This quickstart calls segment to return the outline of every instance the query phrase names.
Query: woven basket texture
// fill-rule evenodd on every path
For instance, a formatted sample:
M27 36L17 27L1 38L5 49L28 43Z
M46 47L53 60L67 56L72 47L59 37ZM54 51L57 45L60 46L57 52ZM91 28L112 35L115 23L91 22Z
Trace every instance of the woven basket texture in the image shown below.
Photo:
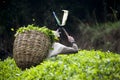
M18 34L15 39L13 47L13 56L18 67L22 69L29 68L32 66L36 66L38 64L44 60L42 59L45 59L48 54L48 51L51 44L50 41L49 37L44 34L44 33L33 30L29 31L26 31L23 33Z

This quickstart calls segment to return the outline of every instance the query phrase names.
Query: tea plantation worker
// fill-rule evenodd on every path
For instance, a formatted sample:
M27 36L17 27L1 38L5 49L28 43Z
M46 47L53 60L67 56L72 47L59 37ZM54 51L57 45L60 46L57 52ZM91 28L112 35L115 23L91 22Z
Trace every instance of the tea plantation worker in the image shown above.
M69 47L64 45L58 42L57 41L52 44L52 49L49 50L49 52L48 57L57 56L59 54L66 54L77 53L78 51L78 47L76 43L75 42L74 38L71 36L67 36L68 40L71 44L73 46ZM60 37L59 31L57 30L55 31L53 31L55 36L56 37Z
M56 56L56 55L60 54L64 54L77 53L78 51L78 47L76 43L75 42L74 38L71 36L69 36L69 35L65 29L63 28L65 25L67 20L68 14L69 11L67 10L61 10L64 12L63 15L62 23L60 23L60 21L54 11L53 10L53 14L56 20L58 25L65 33L67 37L69 42L70 42L72 46L70 47L64 45L58 42L57 41L52 44L52 49L49 50L49 54L48 57ZM58 28L55 32L54 30L53 32L55 36L56 37L60 37L59 30Z

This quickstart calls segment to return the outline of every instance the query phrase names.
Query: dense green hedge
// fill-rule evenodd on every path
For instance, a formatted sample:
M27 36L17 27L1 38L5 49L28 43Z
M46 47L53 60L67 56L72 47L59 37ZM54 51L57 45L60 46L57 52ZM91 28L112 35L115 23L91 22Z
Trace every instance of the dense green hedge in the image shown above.
M39 65L35 67L30 68L23 71L18 68L15 63L14 59L9 58L3 61L0 61L0 80L120 80L120 55L118 54L114 54L110 52L106 52L98 51L91 50L91 51L82 50L75 54L65 55L60 55L56 57L54 57L44 60L44 62Z

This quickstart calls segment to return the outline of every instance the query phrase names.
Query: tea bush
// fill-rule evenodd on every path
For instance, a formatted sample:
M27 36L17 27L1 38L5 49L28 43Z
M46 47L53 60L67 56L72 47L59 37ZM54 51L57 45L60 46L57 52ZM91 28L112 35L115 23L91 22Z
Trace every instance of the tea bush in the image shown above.
M120 56L119 54L115 54L111 52L106 52L91 50L92 51L82 50L75 54L65 55L59 55L55 57L49 58L45 60L41 63L35 67L31 67L30 69L27 69L23 71L18 68L15 63L14 59L10 58L7 59L3 61L0 61L0 80L120 80Z

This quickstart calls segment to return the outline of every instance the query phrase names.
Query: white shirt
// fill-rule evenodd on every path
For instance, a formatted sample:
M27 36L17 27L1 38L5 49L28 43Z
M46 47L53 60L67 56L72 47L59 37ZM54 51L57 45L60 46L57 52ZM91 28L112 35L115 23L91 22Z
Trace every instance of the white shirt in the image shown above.
M51 48L49 51L48 57L50 57L60 54L65 54L74 53L78 51L78 46L74 43L73 42L72 47L68 47L64 45L57 42L54 42L52 46L52 50Z

